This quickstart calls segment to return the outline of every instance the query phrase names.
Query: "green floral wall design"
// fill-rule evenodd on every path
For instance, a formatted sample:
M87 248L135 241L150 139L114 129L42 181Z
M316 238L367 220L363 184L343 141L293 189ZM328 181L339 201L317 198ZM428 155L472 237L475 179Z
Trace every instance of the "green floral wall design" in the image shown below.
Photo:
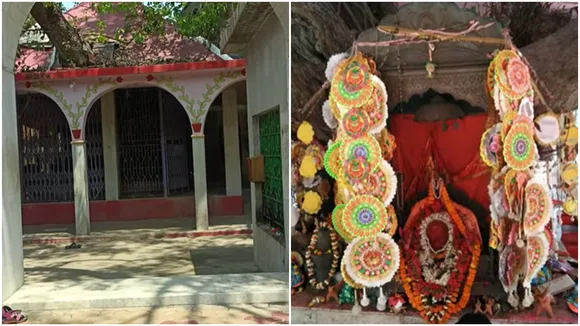
M202 123L212 101L222 90L222 88L230 82L242 76L242 70L234 71L221 72L213 78L211 82L205 85L205 89L198 99L193 99L188 95L184 86L176 83L172 77L162 76L155 78L155 83L169 91L183 103L190 117L192 123ZM113 86L118 85L119 81L112 78L100 78L95 82L87 86L83 97L75 103L75 110L73 110L73 105L67 101L62 91L42 81L30 83L29 86L42 92L52 97L58 104L69 119L71 126L73 130L80 128L80 120L85 114L89 105L102 88L104 86Z
M42 81L34 82L30 84L30 87L41 91L46 95L50 95L57 103L69 119L71 126L73 130L80 128L80 120L84 115L93 96L96 95L101 87L107 85L116 85L115 79L109 78L107 79L100 79L94 83L87 86L83 98L75 103L76 110L73 111L73 105L67 101L62 91L53 87Z
M202 94L200 99L196 100L189 97L186 93L185 87L174 82L172 78L164 76L156 78L157 85L163 86L185 104L185 110L189 113L192 123L202 123L203 118L207 112L209 105L217 93L221 91L223 86L228 82L236 79L243 75L241 71L230 71L228 72L222 72L217 76L214 77L211 83L205 85L205 90Z
M79 120L83 113L84 112L73 112L72 105L68 102L64 96L63 92L50 86L42 81L30 83L30 87L44 92L45 95L50 95L57 103L64 112L70 119L72 129L79 129Z
M86 87L85 93L80 102L76 102L77 113L81 116L84 115L88 107L89 103L99 91L100 87L107 85L117 85L116 81L112 78L103 79L101 77L96 83L91 84ZM78 117L77 117L73 124L76 123L77 127L73 127L73 129L78 129Z
M204 116L207 111L208 107L213 99L217 92L221 91L222 88L225 83L240 77L242 75L242 71L231 71L229 72L222 72L217 76L213 80L213 84L206 85L206 91L201 95L201 99L197 100L197 108L194 112L193 116L198 117L197 120Z

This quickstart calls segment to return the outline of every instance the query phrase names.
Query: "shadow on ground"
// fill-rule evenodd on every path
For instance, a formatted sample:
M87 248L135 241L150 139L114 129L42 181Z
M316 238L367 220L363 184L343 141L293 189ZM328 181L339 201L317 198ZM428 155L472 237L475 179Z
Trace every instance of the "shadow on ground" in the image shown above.
M250 235L165 239L145 239L137 241L125 241L121 240L109 241L90 240L83 242L81 249L64 249L65 244L24 245L24 254L25 282L28 284L35 283L68 281L73 282L92 280L109 280L146 277L165 277L169 276L243 273L259 271L253 261L253 241Z

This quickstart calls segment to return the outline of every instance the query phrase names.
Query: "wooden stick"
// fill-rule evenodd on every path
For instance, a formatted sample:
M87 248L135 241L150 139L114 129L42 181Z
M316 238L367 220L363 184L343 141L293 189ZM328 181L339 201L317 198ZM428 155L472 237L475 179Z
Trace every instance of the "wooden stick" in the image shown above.
M460 35L464 32L458 32L457 35L442 34L437 31L426 31L410 29L396 26L378 26L377 29L381 32L400 36L424 39L427 40L432 40L434 39L442 41L471 42L470 43L500 44L505 44L505 40L501 38L470 36ZM489 25L481 26L482 27L487 27Z

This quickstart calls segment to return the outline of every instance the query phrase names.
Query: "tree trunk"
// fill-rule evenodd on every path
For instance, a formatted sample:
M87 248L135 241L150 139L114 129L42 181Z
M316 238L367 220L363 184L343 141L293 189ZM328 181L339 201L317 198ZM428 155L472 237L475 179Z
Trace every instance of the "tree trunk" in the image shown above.
M32 8L30 13L56 48L63 64L75 67L87 67L93 60L92 52L89 45L82 39L78 32L65 18L60 10L60 8L52 3L36 2Z
M521 52L536 72L539 78L548 90L539 85L540 89L549 107L557 112L574 110L578 105L578 20L574 19L566 26L554 33L529 45L522 48Z

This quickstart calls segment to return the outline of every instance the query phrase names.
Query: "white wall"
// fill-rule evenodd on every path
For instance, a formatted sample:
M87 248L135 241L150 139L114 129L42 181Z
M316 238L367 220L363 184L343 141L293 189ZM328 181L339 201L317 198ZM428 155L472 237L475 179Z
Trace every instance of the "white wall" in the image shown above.
M254 236L255 260L260 268L264 271L289 271L288 252L290 235L288 230L289 220L288 214L289 204L289 193L288 166L289 158L288 133L289 129L288 120L289 115L288 94L288 69L289 59L288 36L285 32L277 15L272 13L253 39L248 45L246 61L247 79L247 97L250 156L259 155L258 130L257 115L276 107L280 109L281 138L283 190L285 237L285 245L281 244L270 235L256 225L256 206L260 206L260 187L252 183L251 187L252 195L252 212L254 228ZM288 12L286 8L286 17Z
M30 9L34 3L2 3L2 52L2 175L2 301L4 301L22 285L24 277L21 206L17 128L15 89L13 72L16 49L22 25Z

